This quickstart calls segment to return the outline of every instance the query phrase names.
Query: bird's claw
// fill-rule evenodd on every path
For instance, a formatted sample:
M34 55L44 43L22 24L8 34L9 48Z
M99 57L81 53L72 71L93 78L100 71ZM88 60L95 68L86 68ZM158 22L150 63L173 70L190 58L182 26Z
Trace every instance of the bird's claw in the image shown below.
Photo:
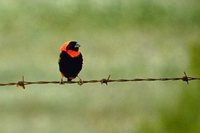
M79 80L78 84L80 85L83 85L84 83L84 81L79 77L78 76Z
M62 77L60 83L62 85L64 85L64 82Z

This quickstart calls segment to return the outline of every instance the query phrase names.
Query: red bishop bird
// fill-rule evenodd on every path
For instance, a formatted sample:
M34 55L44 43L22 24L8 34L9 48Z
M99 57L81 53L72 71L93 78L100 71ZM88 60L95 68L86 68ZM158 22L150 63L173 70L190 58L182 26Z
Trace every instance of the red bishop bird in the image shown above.
M68 42L64 42L60 48L60 56L58 64L59 64L59 69L61 73L61 85L63 82L63 77L66 77L68 82L75 78L78 77L79 72L81 71L83 62L83 58L81 53L79 49L80 46L77 41L66 41Z

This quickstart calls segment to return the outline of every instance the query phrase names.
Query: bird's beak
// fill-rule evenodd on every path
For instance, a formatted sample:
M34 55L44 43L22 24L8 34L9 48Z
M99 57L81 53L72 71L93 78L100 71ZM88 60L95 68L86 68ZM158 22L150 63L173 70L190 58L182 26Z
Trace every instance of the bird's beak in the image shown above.
M80 47L80 44L76 43L77 44L73 47L78 48Z

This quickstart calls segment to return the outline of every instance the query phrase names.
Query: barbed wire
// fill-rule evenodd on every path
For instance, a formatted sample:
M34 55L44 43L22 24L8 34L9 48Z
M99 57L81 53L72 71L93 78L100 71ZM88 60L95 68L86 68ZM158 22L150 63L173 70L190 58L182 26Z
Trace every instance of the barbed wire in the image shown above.
M200 78L187 76L187 75L184 71L184 75L183 77L171 78L142 78L126 79L110 79L111 75L110 75L106 78L105 78L98 80L88 80L72 81L64 81L61 83L61 81L26 81L24 80L24 76L22 76L22 80L17 82L4 83L0 83L0 86L14 86L23 87L21 88L25 89L25 86L30 85L37 84L77 84L82 85L88 83L99 83L108 85L108 83L115 82L130 82L147 81L183 81L187 83L188 85L189 83L189 81L196 80L200 80Z

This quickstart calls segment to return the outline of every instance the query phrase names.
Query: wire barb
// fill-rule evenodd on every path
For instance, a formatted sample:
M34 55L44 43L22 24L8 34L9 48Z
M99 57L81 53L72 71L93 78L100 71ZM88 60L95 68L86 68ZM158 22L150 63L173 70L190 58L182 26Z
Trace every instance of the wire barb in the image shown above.
M186 73L185 71L184 74L184 75L182 79L184 81L188 84L189 84L189 78Z
M101 82L101 84L105 84L108 85L108 83L110 80L111 75L109 75L107 79L103 79L99 82Z
M16 85L18 87L22 87L24 90L25 88L24 76L22 76L22 81L18 81Z

